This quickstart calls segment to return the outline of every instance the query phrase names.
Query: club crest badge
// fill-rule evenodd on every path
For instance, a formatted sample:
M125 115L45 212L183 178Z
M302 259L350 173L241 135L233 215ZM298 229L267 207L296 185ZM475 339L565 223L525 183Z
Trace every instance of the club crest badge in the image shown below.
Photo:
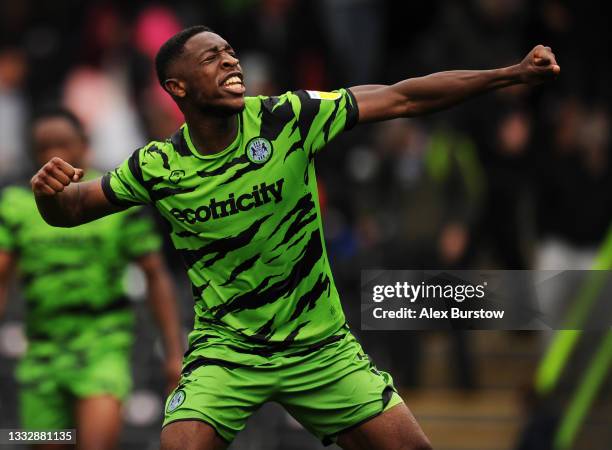
M257 137L250 140L246 147L246 153L249 160L254 163L258 164L262 164L269 160L272 154L273 149L271 143L268 139L261 137Z
M185 391L181 390L177 390L172 397L169 402L167 406L167 413L170 413L177 409L178 407L182 405L186 397Z

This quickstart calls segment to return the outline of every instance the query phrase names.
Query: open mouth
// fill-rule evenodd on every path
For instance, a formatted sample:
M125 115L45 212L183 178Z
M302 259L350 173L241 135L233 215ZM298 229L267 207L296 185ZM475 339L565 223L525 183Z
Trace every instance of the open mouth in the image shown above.
M242 75L238 73L235 73L230 75L221 83L221 87L225 90L230 92L234 94L241 94L245 92L245 88L244 84L242 80Z

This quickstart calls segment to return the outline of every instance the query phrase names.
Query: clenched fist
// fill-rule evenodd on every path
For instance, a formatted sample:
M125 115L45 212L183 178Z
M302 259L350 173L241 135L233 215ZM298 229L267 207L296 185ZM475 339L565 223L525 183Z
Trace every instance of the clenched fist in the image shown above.
M31 180L32 190L36 196L52 196L64 190L64 188L74 182L78 182L83 176L83 169L75 168L60 158L54 157L37 172Z
M560 67L556 61L555 56L550 47L546 47L542 45L536 45L531 51L522 61L518 66L519 70L519 77L523 83L536 85L556 77L560 72Z

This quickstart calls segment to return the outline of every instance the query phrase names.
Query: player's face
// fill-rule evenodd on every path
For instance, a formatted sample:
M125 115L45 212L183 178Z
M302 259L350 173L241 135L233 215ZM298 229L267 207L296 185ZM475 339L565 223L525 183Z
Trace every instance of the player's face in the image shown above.
M33 126L32 134L34 155L39 165L43 165L54 157L58 157L64 160L70 164L77 167L82 167L87 149L86 143L84 138L70 121L62 117L52 117L39 120Z
M244 95L245 89L241 67L233 49L225 40L215 33L203 32L192 37L186 42L183 56L176 65L184 84L184 98L203 110L231 114L241 111L244 107Z

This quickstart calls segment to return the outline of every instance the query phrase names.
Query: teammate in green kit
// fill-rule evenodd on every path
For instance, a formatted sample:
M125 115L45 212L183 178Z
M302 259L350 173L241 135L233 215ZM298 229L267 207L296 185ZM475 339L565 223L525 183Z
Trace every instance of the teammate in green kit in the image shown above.
M178 388L167 399L161 442L162 450L203 450L224 448L244 426L248 416L266 401L277 401L311 432L327 443L335 441L344 449L430 449L429 442L393 386L390 376L374 367L348 329L326 255L316 185L314 162L316 154L339 133L359 123L425 114L448 107L482 92L521 83L535 84L553 78L560 70L549 47L536 46L519 65L488 71L451 71L403 81L390 86L368 85L330 92L296 91L277 96L244 97L243 75L235 51L222 37L201 25L181 31L162 46L155 60L159 81L185 114L186 124L166 141L152 142L132 154L121 166L98 180L81 183L81 170L59 159L50 160L31 180L42 217L55 226L75 226L138 204L153 204L169 224L172 241L183 258L193 287L196 317Z
M171 388L175 387L180 375L182 346L172 284L159 252L161 242L152 222L139 207L75 229L52 228L41 219L31 191L26 185L5 188L0 197L0 316L6 301L9 275L18 267L26 301L26 332L29 343L27 352L18 367L17 376L20 386L20 410L22 427L31 430L46 430L76 428L79 449L115 449L120 427L120 405L132 386L129 360L133 335L134 316L124 294L123 277L127 264L132 261L138 264L146 275L150 305L161 327L166 353L165 371ZM41 164L53 157L59 157L71 164L83 167L87 159L87 144L83 128L77 118L67 110L55 108L44 111L33 121L32 140L35 159ZM89 169L83 179L95 179L101 175Z

